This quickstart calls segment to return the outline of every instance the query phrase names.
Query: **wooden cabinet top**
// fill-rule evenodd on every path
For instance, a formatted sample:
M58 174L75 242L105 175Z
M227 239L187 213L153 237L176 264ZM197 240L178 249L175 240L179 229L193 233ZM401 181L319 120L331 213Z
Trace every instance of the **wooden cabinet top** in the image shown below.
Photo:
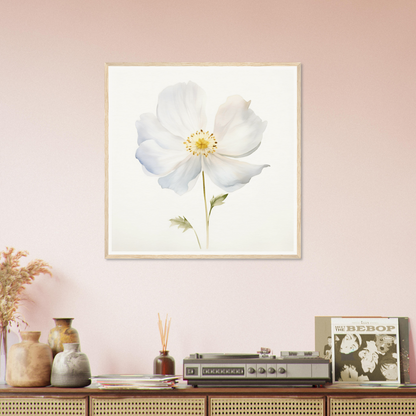
M376 387L372 388L364 387L345 388L328 386L320 387L290 387L268 388L260 387L256 388L250 387L219 387L215 388L201 387L193 387L183 384L174 389L162 390L109 389L103 389L91 387L77 388L59 388L55 387L23 388L11 387L7 385L0 385L0 396L29 395L58 395L91 396L109 395L118 396L179 396L183 395L188 396L243 396L247 395L252 396L305 396L313 397L324 396L401 396L416 396L416 387Z

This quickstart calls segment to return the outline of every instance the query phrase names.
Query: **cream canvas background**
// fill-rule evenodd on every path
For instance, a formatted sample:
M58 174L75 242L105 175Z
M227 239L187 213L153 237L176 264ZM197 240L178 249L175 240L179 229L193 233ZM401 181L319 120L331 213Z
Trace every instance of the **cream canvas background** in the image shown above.
M192 190L182 196L159 186L157 178L145 175L135 156L138 141L134 122L144 113L155 113L159 93L168 86L181 82L194 81L207 92L207 129L212 133L217 109L231 95L239 95L251 103L250 108L263 120L268 122L260 148L250 156L240 159L253 164L270 164L260 175L254 177L240 190L230 193L222 206L213 208L210 224L210 254L260 254L279 255L296 254L297 221L297 66L283 66L113 66L108 67L109 125L109 254L164 254L179 252L194 254L205 254L205 217L201 176ZM192 229L185 233L170 225L169 219L180 215L187 218L197 232L204 251L200 251ZM207 200L225 192L213 184L206 174Z

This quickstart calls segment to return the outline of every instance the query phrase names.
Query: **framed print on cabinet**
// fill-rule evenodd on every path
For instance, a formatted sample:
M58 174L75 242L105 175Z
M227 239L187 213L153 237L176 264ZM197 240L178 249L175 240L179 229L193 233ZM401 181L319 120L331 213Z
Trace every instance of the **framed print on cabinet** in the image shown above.
M299 63L177 63L116 64L105 64L106 197L105 258L244 258L301 259L301 67Z

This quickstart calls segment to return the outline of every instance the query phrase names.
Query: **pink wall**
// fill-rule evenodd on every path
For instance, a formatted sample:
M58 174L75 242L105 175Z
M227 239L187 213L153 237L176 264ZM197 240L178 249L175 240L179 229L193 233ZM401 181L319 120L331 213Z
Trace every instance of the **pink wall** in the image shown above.
M43 258L53 266L54 278L42 276L26 292L34 302L25 302L21 309L32 330L42 330L41 341L45 342L55 316L72 316L81 338L83 351L89 356L93 373L126 372L151 373L152 361L160 347L156 313L173 317L169 346L180 370L182 359L192 352L253 352L266 345L279 354L280 350L314 349L314 315L376 315L416 317L415 300L416 172L415 163L416 31L414 27L416 4L413 0L211 0L117 0L24 0L0 2L0 251L9 246L30 251L30 258ZM172 62L302 62L303 102L302 164L303 254L302 260L236 261L204 260L104 260L104 62L160 62ZM412 356L412 381L416 381L416 362ZM413 356L415 340L413 335L411 352Z

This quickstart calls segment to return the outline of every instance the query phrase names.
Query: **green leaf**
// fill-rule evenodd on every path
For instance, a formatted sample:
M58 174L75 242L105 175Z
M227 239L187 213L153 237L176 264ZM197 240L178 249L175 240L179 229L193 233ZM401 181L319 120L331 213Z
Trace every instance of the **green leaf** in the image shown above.
M192 225L189 222L185 217L178 216L178 217L168 220L171 222L171 226L178 226L179 229L183 228L183 232L187 231L189 229L193 229Z
M228 194L220 194L222 195L214 196L212 197L210 201L211 206L209 214L210 214L213 208L213 207L222 205L224 204L224 200L227 198Z

